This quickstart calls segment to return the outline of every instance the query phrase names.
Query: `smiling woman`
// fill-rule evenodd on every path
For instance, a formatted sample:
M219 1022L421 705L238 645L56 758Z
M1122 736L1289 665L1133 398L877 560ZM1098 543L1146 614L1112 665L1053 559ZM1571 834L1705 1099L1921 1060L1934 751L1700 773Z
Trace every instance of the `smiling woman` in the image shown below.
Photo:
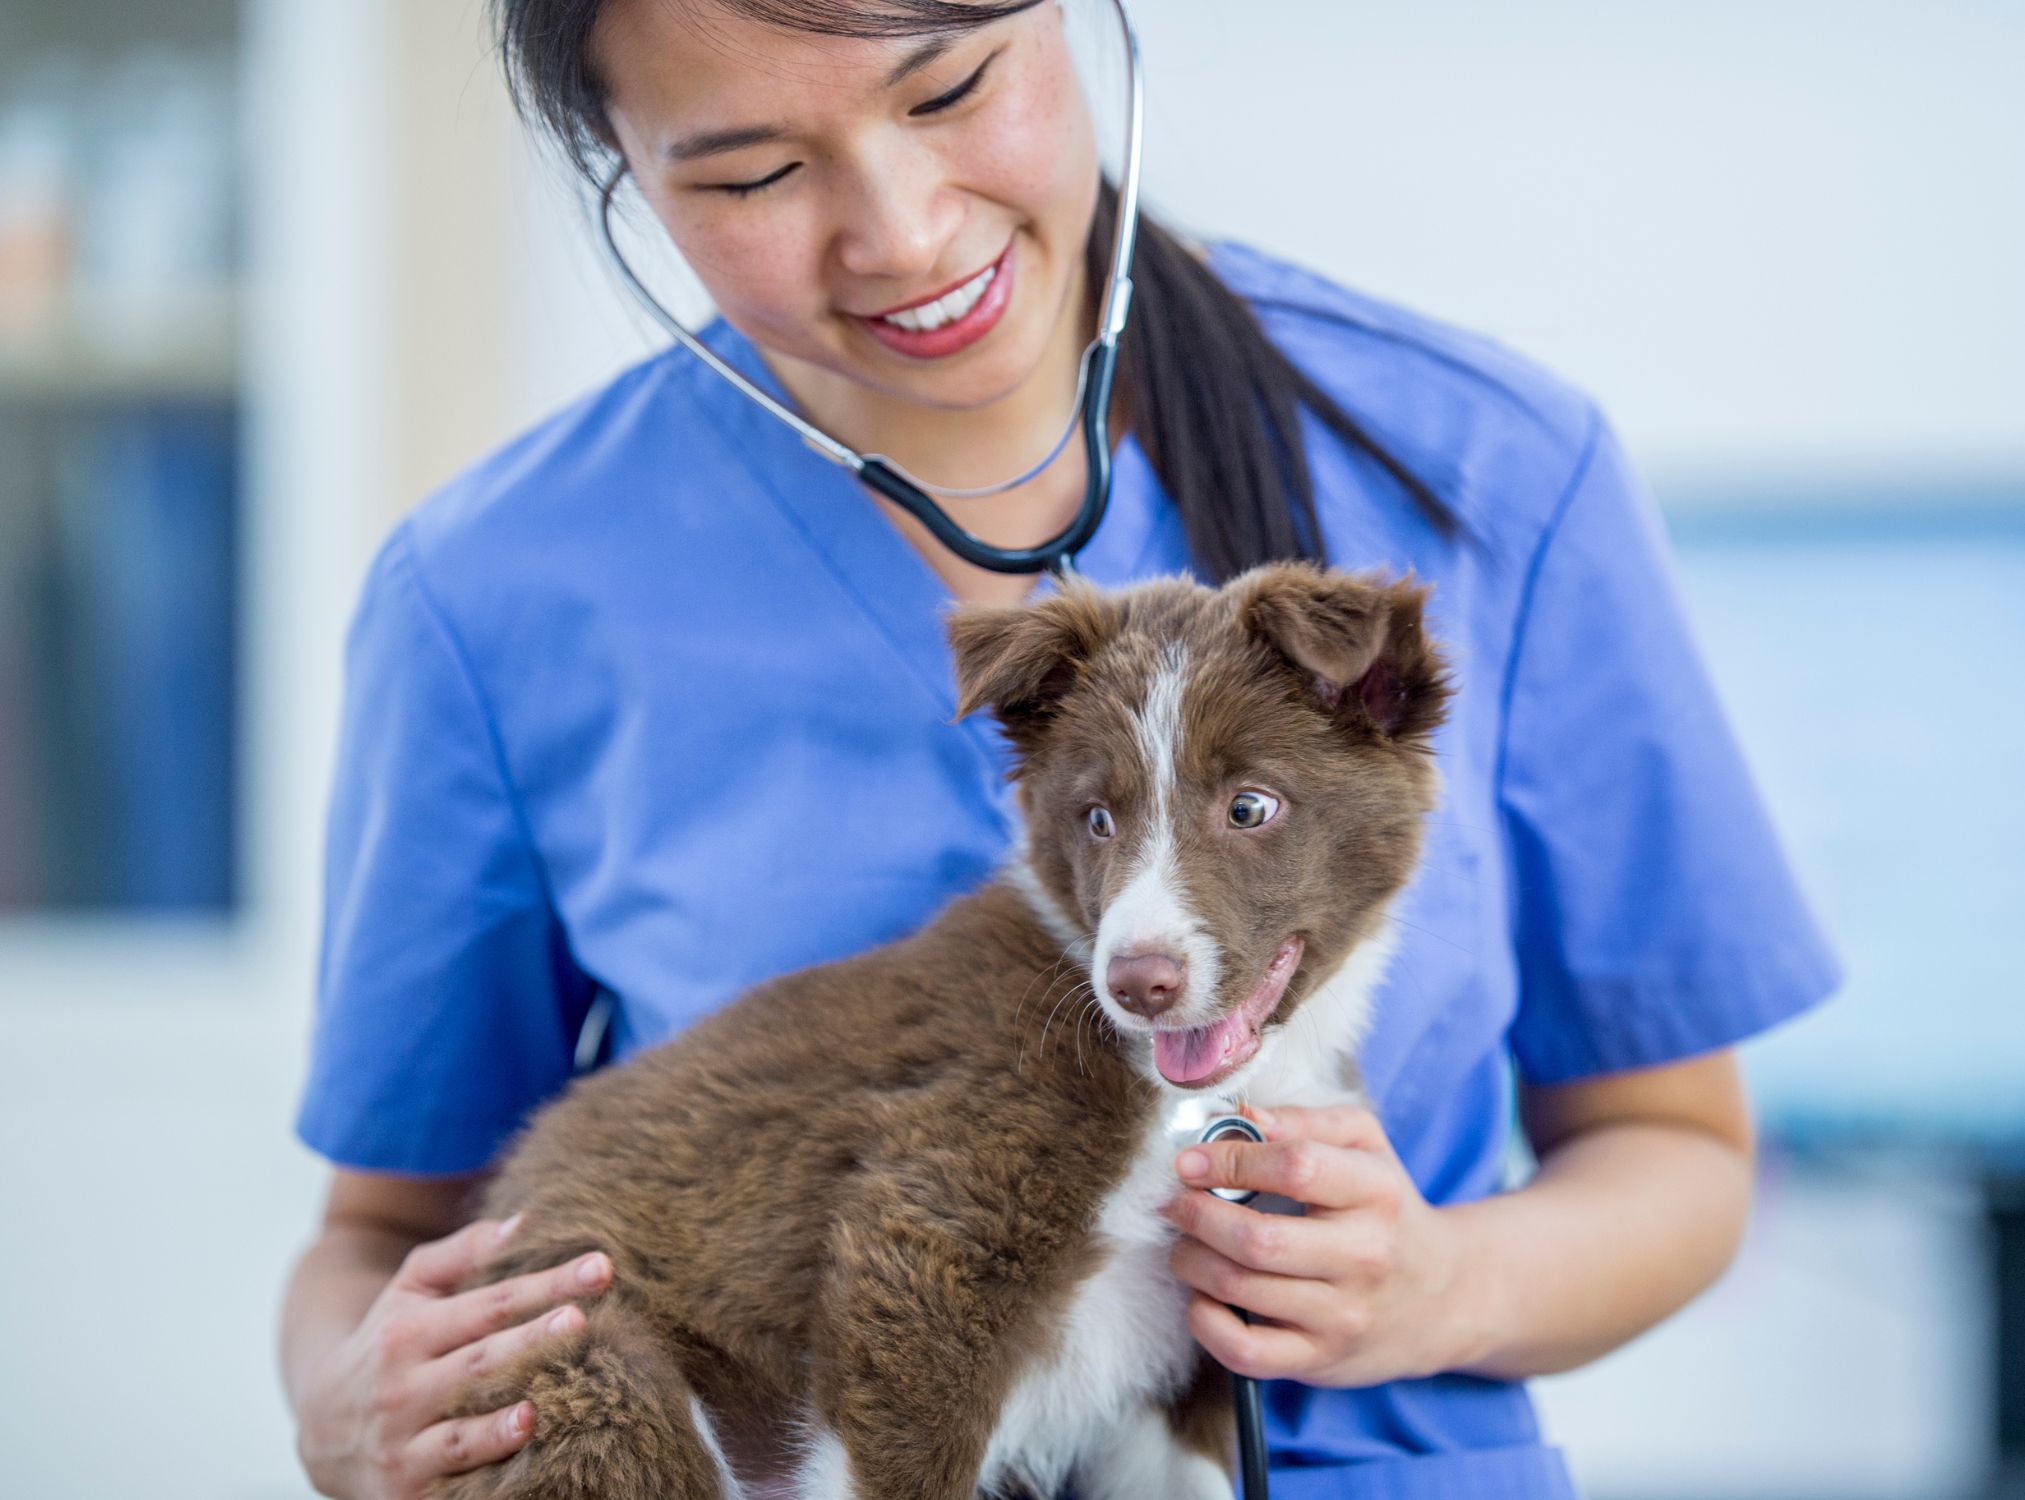
M730 324L767 351L768 366L807 416L860 450L894 454L910 471L952 486L981 485L1027 469L1049 448L1073 402L1078 354L1090 336L1117 209L1117 189L1103 179L1058 4L894 0L494 0L516 98L593 182L622 158L667 234ZM1112 420L1113 437L1130 428L1175 504L1206 575L1221 579L1268 558L1321 556L1310 475L1297 424L1303 407L1380 466L1439 527L1451 525L1449 509L1350 413L1290 362L1200 254L1142 214ZM1024 542L1056 532L1082 493L1081 456L1073 451L991 511L979 529L993 541ZM892 507L889 514L952 586L1017 597L939 551L919 524Z

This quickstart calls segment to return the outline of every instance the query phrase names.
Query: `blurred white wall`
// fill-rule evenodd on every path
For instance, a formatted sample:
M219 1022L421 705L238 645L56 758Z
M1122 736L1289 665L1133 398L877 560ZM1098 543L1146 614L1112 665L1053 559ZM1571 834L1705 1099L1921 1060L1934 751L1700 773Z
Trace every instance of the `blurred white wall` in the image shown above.
M0 929L0 1325L0 1492L41 1496L272 1497L301 1494L269 1352L283 1266L312 1223L323 1173L287 1136L310 1000L320 817L335 706L338 632L368 547L430 484L650 347L644 325L585 249L582 214L512 129L480 42L477 0L249 0L259 291L247 351L256 371L251 857L258 889L249 920L222 934L94 925ZM2025 481L2025 10L1991 1L1669 4L1140 0L1149 72L1148 169L1152 204L1192 231L1241 238L1506 340L1589 386L1668 490L1866 477ZM1741 1465L1765 1494L1941 1493L1976 1456L1978 1329L1932 1277L1913 1316L1884 1271L1835 1282L1842 1233L1893 1236L1913 1277L1966 1263L1974 1235L1956 1210L1913 1202L1894 1220L1772 1185L1751 1257L1705 1307L1548 1399L1550 1419L1615 1493L1734 1493ZM1683 1375L1718 1359L1723 1370L1799 1369L1791 1426L1708 1443L1738 1395ZM1805 1385L1806 1350L1847 1366L1868 1356L1907 1376L1867 1406Z

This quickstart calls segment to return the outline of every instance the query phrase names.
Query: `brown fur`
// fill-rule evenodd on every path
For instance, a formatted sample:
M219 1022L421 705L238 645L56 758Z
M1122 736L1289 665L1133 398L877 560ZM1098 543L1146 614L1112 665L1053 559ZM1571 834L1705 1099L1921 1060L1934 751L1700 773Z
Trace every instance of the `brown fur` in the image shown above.
M687 1407L699 1395L740 1473L780 1472L790 1460L789 1422L810 1413L843 1442L859 1496L969 1500L1008 1392L1056 1338L1073 1294L1108 1254L1092 1227L1172 1098L1146 1073L1146 1040L1085 1020L1084 973L1016 880L1004 877L953 903L912 938L763 984L670 1042L577 1083L529 1124L485 1197L488 1215L527 1211L520 1233L474 1283L550 1266L595 1247L612 1255L616 1276L582 1328L478 1383L459 1410L485 1412L527 1395L538 1407L536 1434L512 1460L441 1483L444 1499L715 1500L719 1482ZM1229 785L1266 765L1320 815L1286 819L1270 838L1221 839L1209 823L1185 853L1191 888L1232 957L1229 991L1240 994L1290 925L1311 944L1281 1014L1350 949L1410 871L1433 782L1425 741L1440 710L1440 663L1419 633L1419 592L1299 566L1254 571L1217 593L1175 580L1107 596L1076 583L1034 605L961 611L951 624L963 712L990 704L1019 748L1032 868L1045 897L1082 933L1095 932L1128 840L1093 845L1081 810L1095 783L1128 820L1138 791L1130 716L1164 650L1180 644L1192 660L1179 791L1214 810ZM1183 1442L1227 1466L1232 1452L1226 1379L1200 1355L1152 1397Z

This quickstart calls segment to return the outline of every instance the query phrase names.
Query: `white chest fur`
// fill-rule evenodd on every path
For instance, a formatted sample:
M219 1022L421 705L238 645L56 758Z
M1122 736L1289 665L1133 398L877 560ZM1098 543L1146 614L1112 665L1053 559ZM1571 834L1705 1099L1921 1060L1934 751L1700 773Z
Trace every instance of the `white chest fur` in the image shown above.
M1157 1210L1178 1188L1171 1162L1185 1141L1157 1121L1147 1132L1125 1179L1100 1208L1097 1231L1108 1252L1100 1268L1076 1290L1050 1353L1024 1375L1009 1396L988 1449L982 1480L987 1493L1015 1479L1038 1494L1057 1494L1080 1460L1108 1441L1144 1409L1175 1393L1192 1368L1193 1344L1185 1323L1186 1292L1167 1267L1175 1231Z
M1285 1024L1270 1033L1258 1056L1235 1081L1242 1097L1266 1109L1282 1105L1321 1107L1351 1102L1360 1096L1348 1086L1355 1075L1350 1066L1356 1049L1369 1029L1374 994L1398 946L1398 928L1388 919L1315 988Z
M1108 1251L1102 1266L1076 1290L1050 1353L1022 1377L1007 1400L987 1452L981 1483L988 1494L1014 1480L1041 1494L1054 1494L1090 1457L1132 1437L1147 1410L1177 1392L1193 1366L1194 1346L1184 1318L1188 1292L1173 1276L1167 1261L1176 1231L1157 1211L1179 1188L1172 1162L1207 1117L1228 1111L1236 1099L1176 1095L1187 1107L1149 1126L1125 1178L1100 1208L1096 1229ZM1319 986L1237 1080L1244 1096L1263 1106L1338 1104L1355 1097L1346 1087L1346 1060L1368 1027L1371 995L1397 942L1389 923Z

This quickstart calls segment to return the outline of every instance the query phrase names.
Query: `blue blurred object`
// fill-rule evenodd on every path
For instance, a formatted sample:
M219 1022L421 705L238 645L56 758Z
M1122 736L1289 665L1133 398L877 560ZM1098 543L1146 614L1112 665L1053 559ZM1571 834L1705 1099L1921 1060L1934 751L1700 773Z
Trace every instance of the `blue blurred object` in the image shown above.
M92 592L84 601L104 675L95 683L105 739L110 843L104 895L110 903L129 909L179 910L229 907L232 897L235 630L234 422L229 411L192 408L109 416L96 421L89 464L97 506Z
M2019 1003L2025 870L2025 493L1880 506L1739 507L1674 526L1685 588L1712 667L1794 855L1844 955L1848 977L1843 996L1800 1028L1765 1039L1748 1057L1765 1128L1791 1145L1823 1151L1925 1142L1965 1158L1982 1174L1993 1315L1992 1427L1998 1470L1990 1496L2025 1495L2025 1006Z
M1849 971L1844 995L1800 1027L1754 1046L1749 1065L1767 1127L1793 1144L1925 1138L1970 1148L1995 1167L2025 1169L2025 1006L2018 1003L2025 953L2025 493L2014 500L1912 500L1897 506L1746 507L1675 521L1674 538L1696 626L1762 786Z
M34 665L20 716L32 748L29 779L4 791L28 798L39 857L18 883L29 904L44 909L186 912L225 911L234 901L237 516L236 418L229 404L192 402L118 408L57 422L49 522L40 556L30 561L29 653Z

